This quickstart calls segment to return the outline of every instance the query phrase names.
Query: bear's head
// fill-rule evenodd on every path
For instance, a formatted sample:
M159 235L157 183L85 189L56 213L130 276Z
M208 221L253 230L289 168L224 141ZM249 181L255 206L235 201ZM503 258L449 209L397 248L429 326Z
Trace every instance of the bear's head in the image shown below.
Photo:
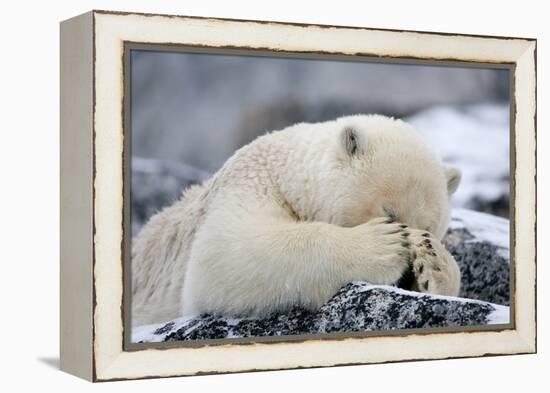
M358 115L340 118L331 122L323 123L330 142L322 157L317 177L317 219L343 226L355 226L366 222L375 217L389 216L412 227L428 231L441 239L447 230L449 219L449 198L456 190L460 182L461 172L456 168L443 164L430 146L424 142L412 127L405 122L379 115Z

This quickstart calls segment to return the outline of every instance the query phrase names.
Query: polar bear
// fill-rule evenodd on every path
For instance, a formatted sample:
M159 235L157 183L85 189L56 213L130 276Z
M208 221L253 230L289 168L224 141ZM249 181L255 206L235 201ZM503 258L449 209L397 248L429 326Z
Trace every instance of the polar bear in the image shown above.
M184 192L180 200L153 216L134 240L132 250L132 325L139 325L163 322L185 315L209 313L231 316L258 316L293 306L315 309L326 302L343 286L352 281L361 280L376 284L393 284L406 281L409 289L437 294L457 295L460 287L460 273L456 262L439 241L446 231L449 219L449 198L459 185L461 175L458 169L443 165L434 152L406 122L378 115L354 115L320 123L301 123L262 136L237 151L211 179Z

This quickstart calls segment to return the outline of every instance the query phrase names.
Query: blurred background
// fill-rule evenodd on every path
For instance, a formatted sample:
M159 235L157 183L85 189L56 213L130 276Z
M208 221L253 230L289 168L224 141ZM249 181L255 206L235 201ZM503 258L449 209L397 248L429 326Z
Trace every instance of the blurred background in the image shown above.
M131 199L132 231L134 236L153 213L175 201L186 187L204 180L217 171L234 151L266 132L283 128L298 122L318 122L356 113L377 113L404 119L413 125L436 150L443 160L459 167L463 173L462 183L453 198L453 205L509 217L509 70L416 65L382 64L361 62L147 51L131 50L131 110L132 178Z

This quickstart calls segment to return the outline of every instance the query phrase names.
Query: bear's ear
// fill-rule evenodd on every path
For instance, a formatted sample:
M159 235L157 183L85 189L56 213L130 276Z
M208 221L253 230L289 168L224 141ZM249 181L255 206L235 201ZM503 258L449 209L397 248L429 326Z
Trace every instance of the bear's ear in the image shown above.
M364 146L364 142L361 135L352 127L345 127L341 134L341 142L344 149L350 157L356 156L358 154L363 150Z
M448 194L451 195L456 192L461 180L461 170L455 167L445 165L444 169L445 177L447 182L447 186Z

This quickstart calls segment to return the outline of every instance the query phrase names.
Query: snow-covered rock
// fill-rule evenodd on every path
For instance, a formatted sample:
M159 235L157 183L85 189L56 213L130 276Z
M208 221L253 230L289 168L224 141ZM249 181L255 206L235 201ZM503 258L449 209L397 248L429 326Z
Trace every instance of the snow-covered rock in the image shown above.
M160 324L137 327L133 329L132 338L134 342L149 342L292 335L324 333L386 330L498 324L509 323L509 224L508 220L464 209L454 209L450 228L443 242L455 257L462 273L462 287L460 297L451 297L423 294L389 286L372 285L365 282L354 282L345 286L331 299L317 311L309 311L299 308L272 314L264 318L225 318L206 314L164 322Z
M489 303L458 298L420 294L390 286L377 286L362 282L354 282L344 287L330 300L317 311L313 312L298 308L294 308L284 313L274 313L264 318L223 318L205 314L194 318L182 318L160 324L138 327L133 330L133 342L153 342L168 341L237 338L264 336L284 336L289 335L389 330L479 325L508 323L509 307Z
M509 246L510 237L509 220L503 218L466 209L453 209L449 230L443 241L446 247L456 259L461 271L461 297L483 300L499 304L508 305L510 298L510 270L509 261L510 257Z

